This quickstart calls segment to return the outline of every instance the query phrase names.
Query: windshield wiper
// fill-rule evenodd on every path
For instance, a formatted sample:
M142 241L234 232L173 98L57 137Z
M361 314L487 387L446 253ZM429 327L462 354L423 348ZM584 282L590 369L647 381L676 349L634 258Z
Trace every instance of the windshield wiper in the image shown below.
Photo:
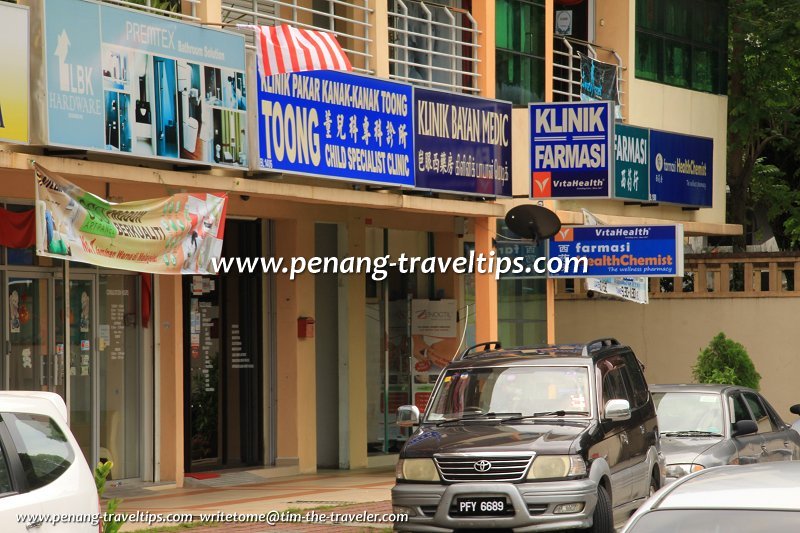
M556 417L562 417L576 415L580 415L587 416L589 413L585 411L574 411L558 410L556 411L542 412L521 416L514 416L502 419L500 423L505 423L537 418Z
M436 423L437 427L447 423L458 422L466 420L486 419L493 418L500 418L504 416L508 416L517 417L521 415L520 413L486 412L488 413L466 413L461 417L446 419ZM507 420L504 417L502 421Z
M723 435L718 433L706 431L692 430L683 430L681 431L675 431L661 432L661 436L674 436L678 437L683 436L701 436L722 437Z

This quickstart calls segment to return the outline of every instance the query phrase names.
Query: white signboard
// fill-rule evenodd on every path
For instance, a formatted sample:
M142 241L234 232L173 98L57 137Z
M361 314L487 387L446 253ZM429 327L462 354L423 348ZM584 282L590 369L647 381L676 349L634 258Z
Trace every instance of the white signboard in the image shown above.
M629 278L621 277L609 277L605 278L586 278L586 284L587 290L613 296L643 304L649 303L648 278L642 277L633 277Z
M429 300L416 299L412 301L412 319L411 323L412 335L426 335L444 338L453 338L457 336L457 307L456 300L450 299L433 301Z

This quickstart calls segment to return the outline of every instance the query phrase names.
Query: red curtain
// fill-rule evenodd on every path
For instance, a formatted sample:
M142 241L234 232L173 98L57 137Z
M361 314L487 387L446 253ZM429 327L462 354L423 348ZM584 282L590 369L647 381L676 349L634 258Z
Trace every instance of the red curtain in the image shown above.
M148 329L151 312L152 282L152 275L147 273L140 273L141 287L141 312L142 326Z
M31 247L35 245L35 209L21 212L12 212L0 207L0 245L12 248L22 249Z

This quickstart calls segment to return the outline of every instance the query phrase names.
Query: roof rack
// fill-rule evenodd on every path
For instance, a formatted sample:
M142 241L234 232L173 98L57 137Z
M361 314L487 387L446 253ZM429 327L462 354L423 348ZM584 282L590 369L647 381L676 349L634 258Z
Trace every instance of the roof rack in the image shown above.
M469 356L474 355L473 353L479 348L483 347L482 352L486 352L491 351L498 350L502 349L502 344L498 341L490 341L488 342L480 343L470 347L465 350L461 354L456 360L461 360L466 358Z
M586 357L592 353L601 349L605 347L614 346L618 346L621 344L617 339L608 337L609 338L602 338L593 340L585 344L582 350L582 356Z

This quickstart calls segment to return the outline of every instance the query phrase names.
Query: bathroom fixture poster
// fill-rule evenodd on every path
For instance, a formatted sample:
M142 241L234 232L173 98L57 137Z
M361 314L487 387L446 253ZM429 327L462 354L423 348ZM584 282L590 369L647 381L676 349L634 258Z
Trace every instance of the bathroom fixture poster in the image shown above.
M6 51L0 55L0 71L3 80L0 84L0 142L28 143L29 136L29 11L27 7L3 3L0 6L0 50Z
M46 69L48 144L79 149L107 151L141 157L210 165L244 167L248 166L244 37L237 34L190 24L125 8L82 0L44 0L44 58Z
M103 267L158 274L216 274L223 243L227 197L224 193L179 193L161 198L120 203L109 202L80 188L59 175L34 164L37 179L36 196L36 245L37 255L70 260ZM88 332L91 319L88 294L81 294L80 332Z

